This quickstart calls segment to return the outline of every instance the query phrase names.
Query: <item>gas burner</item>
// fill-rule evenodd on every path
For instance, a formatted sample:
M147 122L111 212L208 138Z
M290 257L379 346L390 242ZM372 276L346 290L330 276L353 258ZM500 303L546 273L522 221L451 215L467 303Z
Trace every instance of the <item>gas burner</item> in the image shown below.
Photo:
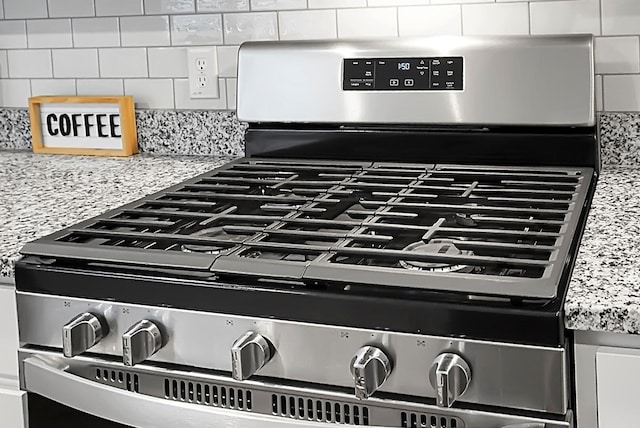
M427 242L419 241L410 244L404 248L404 251L408 251L426 254L432 254L436 255L441 254L459 256L468 256L473 254L472 251L459 250L451 240L445 239L434 239ZM467 265L453 265L442 262L430 262L410 260L400 260L399 265L406 269L431 272L446 273L452 272L465 273L470 273L475 269L471 266Z
M228 240L236 242L242 242L246 236L227 233L222 226L215 226L210 228L200 230L190 235L193 236L197 236ZM182 252L191 253L214 254L218 254L226 248L219 245L195 244L182 244L181 247Z

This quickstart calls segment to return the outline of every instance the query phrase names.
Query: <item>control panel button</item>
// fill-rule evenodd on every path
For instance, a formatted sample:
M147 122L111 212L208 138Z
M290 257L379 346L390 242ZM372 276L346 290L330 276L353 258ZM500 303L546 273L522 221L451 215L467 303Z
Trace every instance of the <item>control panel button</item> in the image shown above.
M65 357L70 358L82 354L97 344L102 338L108 334L108 329L106 321L101 316L86 312L74 318L62 327L63 345L63 353Z
M390 79L389 81L389 85L393 87L395 87L399 86L399 79Z
M245 380L252 376L269 362L272 357L271 344L268 340L261 335L253 331L249 331L233 343L231 350L232 376L235 380Z
M355 390L355 394L358 399L367 399L383 385L392 372L392 363L388 356L379 348L371 346L366 346L358 350L351 362L350 370L354 379Z
M409 87L413 87L415 82L414 83L414 79L405 79L404 82L404 86Z
M163 344L163 335L158 325L152 321L146 320L142 320L129 328L122 336L123 356L123 361L126 366L132 366L144 361L152 356L162 348Z

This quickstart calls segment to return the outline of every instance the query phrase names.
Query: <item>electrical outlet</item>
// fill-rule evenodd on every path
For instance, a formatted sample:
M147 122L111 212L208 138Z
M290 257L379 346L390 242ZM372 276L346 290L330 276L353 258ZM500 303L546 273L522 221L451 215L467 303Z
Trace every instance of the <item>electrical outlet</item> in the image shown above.
M216 47L211 48L192 48L187 50L188 70L190 93L191 99L202 98L219 98L219 79Z

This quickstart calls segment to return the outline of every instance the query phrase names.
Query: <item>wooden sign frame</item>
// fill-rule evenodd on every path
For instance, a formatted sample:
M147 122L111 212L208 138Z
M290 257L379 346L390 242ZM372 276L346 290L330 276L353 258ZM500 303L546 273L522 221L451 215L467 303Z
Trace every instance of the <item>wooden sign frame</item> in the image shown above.
M70 97L54 96L30 97L29 102L31 129L33 141L33 149L34 153L55 154L87 155L96 156L129 156L138 153L138 147L134 99L130 96L86 97L74 96ZM107 104L119 106L122 150L86 148L46 147L44 143L44 139L42 127L41 108L42 104Z

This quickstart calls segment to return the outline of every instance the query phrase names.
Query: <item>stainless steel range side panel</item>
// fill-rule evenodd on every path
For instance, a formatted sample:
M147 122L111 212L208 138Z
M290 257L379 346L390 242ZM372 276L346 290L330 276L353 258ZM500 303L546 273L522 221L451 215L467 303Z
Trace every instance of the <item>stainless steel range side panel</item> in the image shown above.
M239 55L238 82L238 115L241 120L251 122L299 122L355 124L391 123L509 125L593 126L595 122L593 39L591 35L567 35L563 36L508 37L446 37L376 41L251 42L242 45ZM439 56L464 56L464 91L343 91L343 58L434 57ZM270 100L266 109L264 99Z
M455 352L464 357L471 367L472 379L469 389L459 401L465 402L565 414L568 407L568 373L566 351L561 348L549 348L467 340L302 323L99 301L17 292L20 341L25 344L62 348L62 326L77 315L87 311L104 315L109 325L110 334L89 351L117 356L122 356L122 334L132 325L145 318L159 323L168 331L167 345L149 360L231 372L230 350L233 342L249 330L259 333L270 340L276 348L275 356L257 375L345 387L354 387L348 364L361 346L374 345L383 348L393 360L394 370L380 391L434 398L435 392L428 382L428 371L434 359L442 352Z

